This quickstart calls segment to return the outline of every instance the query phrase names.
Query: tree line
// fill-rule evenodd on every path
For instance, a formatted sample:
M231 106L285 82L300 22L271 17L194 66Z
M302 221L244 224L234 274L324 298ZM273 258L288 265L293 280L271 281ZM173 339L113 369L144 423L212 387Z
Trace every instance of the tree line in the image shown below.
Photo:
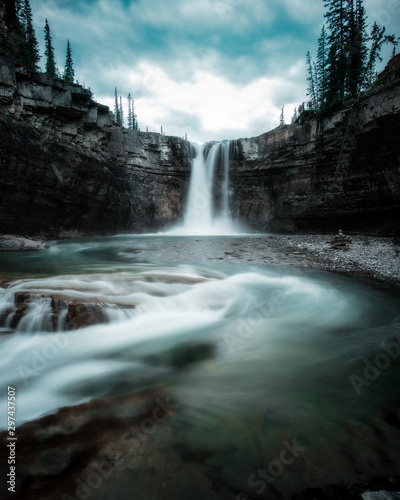
M322 28L318 43L316 60L312 59L310 52L306 54L307 77L307 94L315 111L323 112L330 109L339 103L343 103L346 98L356 96L369 87L376 79L376 65L378 61L382 61L381 51L384 44L392 44L393 48L392 56L396 55L396 48L398 41L395 36L386 33L386 28L375 22L370 26L367 21L366 9L363 4L363 0L323 0L326 11L325 15L326 23Z
M39 46L33 23L32 11L29 0L4 0L6 22L8 27L8 35L9 43L14 59L34 73L41 70L38 65L41 58L39 51ZM59 71L56 63L55 54L50 26L46 18L44 27L45 57L45 73L54 78L61 78L69 83L75 83L75 74L70 41L67 41L66 54L63 74ZM127 121L127 128L134 130L139 130L139 128L134 106L134 101L130 93L127 97L128 110ZM124 115L122 102L122 98L117 96L117 88L115 88L115 107L114 112L115 118L115 122L123 126L124 124Z
M38 72L40 69L38 65L41 58L39 51L39 46L35 31L33 24L32 11L29 0L5 0L5 13L12 53L17 62L23 65L33 72ZM46 18L44 29L45 51L46 62L45 65L45 72L55 78L61 78L70 83L74 83L74 67L71 48L69 40L67 41L66 56L64 70L62 74L58 71L55 60L55 56L50 27Z
M128 112L127 117L127 128L133 130L140 130L138 125L137 116L135 110L134 101L130 93L129 93L127 97ZM116 86L115 88L114 96L115 100L114 105L114 110L115 122L121 126L124 126L124 113L122 101L122 97L118 95L118 91Z

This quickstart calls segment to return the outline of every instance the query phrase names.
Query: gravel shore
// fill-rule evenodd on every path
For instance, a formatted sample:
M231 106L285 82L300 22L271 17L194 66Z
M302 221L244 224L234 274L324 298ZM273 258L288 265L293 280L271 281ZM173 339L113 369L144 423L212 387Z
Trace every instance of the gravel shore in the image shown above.
M224 263L245 263L282 265L336 272L352 276L364 277L389 284L396 287L400 286L400 240L393 238L366 236L344 236L349 239L343 250L335 247L335 235L318 234L312 235L301 234L293 235L255 235L208 237L197 237L162 240L162 245L147 244L143 251L151 259L167 261L179 259L184 262L210 262L220 261Z
M346 250L335 249L332 244L333 236L325 235L293 235L289 236L266 237L268 244L284 252L286 257L291 256L296 258L296 266L300 267L313 268L342 273L355 276L362 276L400 286L400 240L391 238L364 236L350 236L351 242L348 243Z

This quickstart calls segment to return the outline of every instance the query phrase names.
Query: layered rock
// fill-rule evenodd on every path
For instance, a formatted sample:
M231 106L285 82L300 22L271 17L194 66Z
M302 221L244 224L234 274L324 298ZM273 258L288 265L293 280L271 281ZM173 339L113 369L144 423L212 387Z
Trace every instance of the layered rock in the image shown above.
M100 324L108 323L117 316L125 317L135 308L114 300L109 302L100 301L95 299L79 299L62 295L31 291L20 291L14 293L13 302L6 302L0 309L0 332L11 333L15 331L24 332L37 328L41 331L52 332L74 330Z
M31 235L41 234L48 237L56 237L114 233L128 231L136 232L153 231L172 224L181 217L190 173L190 149L187 142L179 138L124 129L114 123L114 117L107 107L93 101L90 90L45 75L28 73L25 69L14 67L12 63L4 58L0 62L0 225L3 233Z
M254 228L264 231L336 231L340 228L347 231L360 231L387 234L399 234L400 205L400 82L398 79L370 93L348 107L321 119L314 118L301 123L281 127L253 139L240 139L238 143L239 153L237 161L232 162L231 175L233 182L235 215Z
M191 168L189 143L179 138L124 129L114 123L114 117L107 107L93 101L90 90L45 75L31 74L4 57L0 61L0 226L3 233L60 237L129 232L154 232L167 228L182 219ZM230 167L234 216L258 231L310 231L336 232L340 228L345 231L392 235L399 234L398 223L400 212L400 83L394 72L383 84L359 99L323 118L308 118L291 125L280 127L259 137L235 141ZM222 182L224 172L217 170L214 183Z

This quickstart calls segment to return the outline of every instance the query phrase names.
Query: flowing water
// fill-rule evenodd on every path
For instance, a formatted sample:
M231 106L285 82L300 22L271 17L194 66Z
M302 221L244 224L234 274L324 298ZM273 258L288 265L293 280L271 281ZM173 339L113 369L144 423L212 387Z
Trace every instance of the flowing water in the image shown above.
M313 484L356 480L396 472L400 440L399 402L400 300L397 293L365 282L333 275L258 264L214 264L193 251L189 260L187 251L194 248L194 237L123 236L70 242L54 242L47 253L3 253L0 268L1 275L9 280L6 288L0 288L0 314L9 324L16 292L28 292L39 297L13 333L1 337L0 377L4 384L18 388L18 424L54 412L61 406L74 405L99 397L127 394L163 384L172 400L180 403L173 424L176 440L195 452L198 467L213 473L234 494L220 498L289 498L292 492ZM65 317L58 318L56 331L49 331L50 297L55 294L102 303L106 312L107 324L91 326L75 331L65 331ZM2 387L0 405L6 405L6 387Z
M224 141L219 143L206 143L200 146L192 142L191 146L194 156L192 160L192 170L183 223L169 231L169 234L182 235L231 235L240 232L239 225L232 220L230 204L230 190L229 173L231 154L235 154L236 146L235 141ZM216 169L221 166L222 176L220 182L215 183ZM219 202L216 207L216 198Z

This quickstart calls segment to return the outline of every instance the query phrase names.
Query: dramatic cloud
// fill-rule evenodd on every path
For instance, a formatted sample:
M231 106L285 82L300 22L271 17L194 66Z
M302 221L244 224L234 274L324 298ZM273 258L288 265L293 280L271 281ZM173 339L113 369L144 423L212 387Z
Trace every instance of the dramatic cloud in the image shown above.
M77 80L95 92L95 98L113 108L114 86L124 99L130 92L134 98L139 124L142 130L160 131L161 125L167 134L183 136L186 132L189 139L198 142L257 135L278 125L281 106L285 105L286 122L290 121L295 106L307 99L305 88L305 55L308 50L315 52L317 39L324 21L323 0L186 0L31 0L37 34L43 51L42 35L45 17L50 22L58 64L61 71L64 63L67 38L71 43ZM389 32L396 32L400 17L400 0L366 0L365 4L371 21L376 20L387 26Z

